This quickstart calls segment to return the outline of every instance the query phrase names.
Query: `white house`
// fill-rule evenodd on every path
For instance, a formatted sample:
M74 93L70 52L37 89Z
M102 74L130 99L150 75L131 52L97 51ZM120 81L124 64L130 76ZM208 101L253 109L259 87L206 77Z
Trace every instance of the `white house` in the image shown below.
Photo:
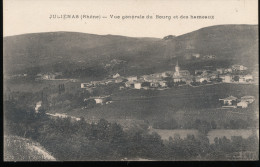
M53 74L44 74L43 76L42 74L42 79L45 80L50 80L55 79L56 76Z
M198 53L193 53L192 56L196 58L200 58L200 54Z
M135 82L134 84L134 88L137 89L141 89L141 83L139 82Z
M199 79L199 83L200 81L201 83L205 81L208 81L208 78L206 77L202 77Z
M248 74L243 77L247 80L245 81L253 81L253 75L249 74Z
M253 103L255 100L254 96L243 96L242 98L241 96L241 101L244 101L249 103Z
M137 80L137 76L130 76L126 78L128 79L127 80L131 82L136 81Z
M173 82L181 82L182 80L182 78L177 76L178 77L173 77Z
M94 99L97 105L98 104L102 104L103 103L103 99L101 98L96 98Z
M81 83L81 88L87 88L91 85L89 83Z
M153 88L159 87L159 83L157 82L150 82L150 87L155 87Z
M203 72L204 71L206 70L195 70L195 75L201 75Z
M167 77L173 76L174 72L175 71L166 71L162 73L162 77L166 78Z
M134 83L129 81L128 81L126 82L125 83L125 87L132 87L130 86Z
M159 85L162 87L167 87L167 82L163 80L161 80L160 82L159 80Z
M218 99L223 102L223 106L221 107L231 107L236 108L235 104L237 103L237 98L233 96L229 96L229 97L222 99Z
M224 75L224 78L222 78L222 82L229 83L231 83L232 79L231 75Z
M117 73L112 76L113 78L117 78L121 76L119 75L121 74Z
M119 83L123 82L123 78L119 77L118 76L115 80L115 83Z
M42 101L40 101L36 103L35 112L38 113L39 111L39 109L42 105Z
M247 108L248 106L248 102L244 101L240 101L242 102L237 103L237 107L242 108Z
M232 68L225 68L224 73L232 73Z
M162 73L153 73L155 74L151 74L150 76L158 78L161 78L162 77Z
M205 55L204 57L208 59L215 59L216 56L214 55L208 54L210 55Z
M196 78L195 76L195 81L198 82L202 83L204 81L209 81L209 78L208 77L198 76Z
M239 78L239 82L241 83L248 82L252 82L253 80L253 76L249 74L247 75L240 75Z
M237 65L232 65L232 70L237 71L243 71L248 69L248 68L242 65L239 65L235 64Z

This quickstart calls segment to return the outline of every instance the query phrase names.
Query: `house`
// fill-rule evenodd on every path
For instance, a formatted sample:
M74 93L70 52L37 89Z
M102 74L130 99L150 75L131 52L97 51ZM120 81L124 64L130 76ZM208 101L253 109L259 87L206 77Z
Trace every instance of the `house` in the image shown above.
M127 80L131 82L136 81L137 80L137 76L130 76L126 78L128 79Z
M190 72L187 70L180 70L179 73L180 76L185 77L190 75Z
M42 105L42 101L40 101L36 103L35 112L38 113L39 111L39 109Z
M115 74L111 77L116 78L120 77L120 74L117 73Z
M119 83L123 82L123 78L122 77L118 77L115 79L115 83Z
M254 96L244 96L242 97L241 98L241 102L244 101L249 103L249 104L254 102L255 100Z
M162 87L167 87L167 82L163 80L161 80L160 82L159 80L159 85Z
M134 85L134 89L141 89L141 84L143 83L139 82L135 82Z
M239 77L239 81L237 82L241 83L245 83L246 82L245 78L241 77Z
M126 82L125 83L125 87L132 87L130 86L134 83L129 81L128 81Z
M224 80L222 80L222 82L229 83L231 83L232 79L231 75L226 75L224 76Z
M209 79L209 78L205 76L198 76L196 77L195 78L195 82L200 82L201 83L205 81L207 81L208 83Z
M55 79L55 75L53 74L46 74L42 75L41 79L46 80L50 80Z
M200 75L205 76L206 76L212 73L212 71L208 70L203 70L202 74Z
M193 53L192 56L196 58L200 58L200 54L198 53Z
M103 82L106 84L107 85L113 82L113 80L107 80Z
M240 101L242 102L237 103L237 107L240 108L247 108L248 106L248 102L244 101Z
M156 82L161 79L159 78L154 76L148 75L144 75L143 78L144 81L149 82Z
M219 73L217 74L223 74L225 70L224 68L218 68L215 70Z
M202 77L199 79L199 83L200 81L201 83L205 81L209 82L208 81L208 78L206 77Z
M239 81L240 83L247 82L252 82L253 80L253 76L249 74L247 75L240 75L239 77Z
M173 80L173 82L181 82L182 81L181 77L174 77Z
M236 108L237 100L237 98L233 96L229 96L229 97L223 99L219 99L219 101L222 101L222 105L224 105L221 107L231 107Z
M150 82L150 87L156 88L159 87L159 83L157 82Z
M39 73L35 76L40 77L44 76L42 75L44 74Z
M210 79L211 80L217 79L218 77L218 73L216 72L214 72L208 75L208 76Z
M225 68L224 73L232 73L232 68Z
M216 56L214 55L208 54L210 55L205 55L204 57L208 59L215 59Z
M225 78L225 75L220 75L218 76L221 80L222 78L222 82Z
M237 71L243 71L248 69L248 68L242 65L239 65L235 64L237 65L232 65L232 70Z
M96 86L100 84L102 82L98 81L91 81L90 84L91 82L92 86Z
M87 88L92 86L92 84L90 83L81 83L81 88Z
M162 77L162 73L153 73L155 74L151 74L150 76L158 78L161 78Z
M174 72L172 71L166 71L162 73L162 77L164 78L168 77L173 76Z
M202 74L204 70L195 70L195 75L201 75Z
M219 78L222 79L222 82L229 83L233 82L232 81L232 76L227 74L225 75L219 75Z
M101 98L94 98L94 99L97 105L98 104L102 104L103 103L103 99Z
M95 97L85 98L84 101L87 101L93 99L94 100L96 104L101 104L105 103L108 99L109 96L97 96L99 97Z

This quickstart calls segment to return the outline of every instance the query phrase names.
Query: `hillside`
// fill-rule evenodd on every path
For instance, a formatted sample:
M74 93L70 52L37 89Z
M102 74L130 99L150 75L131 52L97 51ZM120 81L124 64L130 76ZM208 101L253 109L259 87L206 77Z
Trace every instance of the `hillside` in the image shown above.
M9 73L19 73L23 72L27 73L31 72L60 71L84 69L91 71L95 68L101 69L100 73L108 73L114 71L124 72L130 74L143 73L170 69L175 62L174 58L178 57L179 61L185 66L189 66L190 63L202 62L209 61L203 59L193 60L189 57L184 56L194 53L199 53L202 55L215 55L216 59L213 62L220 64L228 59L232 63L242 63L251 66L257 61L258 53L258 25L220 25L200 29L183 35L168 39L148 38L135 38L111 35L99 35L71 32L55 32L28 34L6 37L4 39L4 70ZM105 65L110 63L113 59L127 61L122 65L109 70L104 69Z
M4 161L55 161L56 159L51 155L38 143L36 143L28 139L23 138L16 136L4 136Z

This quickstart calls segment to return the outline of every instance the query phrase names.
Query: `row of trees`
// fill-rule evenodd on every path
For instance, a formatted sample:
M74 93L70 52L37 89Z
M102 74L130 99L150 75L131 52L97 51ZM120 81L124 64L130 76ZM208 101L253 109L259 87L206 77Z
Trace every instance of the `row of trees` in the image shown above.
M216 121L212 120L212 121L201 120L199 119L188 121L181 125L174 119L168 119L170 120L162 121L158 121L153 123L153 128L158 129L182 129L180 128L189 129L196 129L200 132L204 134L206 134L211 130L220 128L222 125L218 125ZM227 129L245 129L249 127L250 127L251 124L249 123L253 123L242 119L238 119L236 120L228 120L230 121L223 124L224 128Z

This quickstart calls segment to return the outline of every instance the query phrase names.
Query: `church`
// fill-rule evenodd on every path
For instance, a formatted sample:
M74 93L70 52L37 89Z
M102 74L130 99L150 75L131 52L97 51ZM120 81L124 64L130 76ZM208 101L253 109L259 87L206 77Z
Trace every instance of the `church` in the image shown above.
M181 82L186 82L191 79L190 72L187 70L180 70L180 65L179 67L178 60L175 67L175 71L173 75L173 82L179 82L183 81Z

